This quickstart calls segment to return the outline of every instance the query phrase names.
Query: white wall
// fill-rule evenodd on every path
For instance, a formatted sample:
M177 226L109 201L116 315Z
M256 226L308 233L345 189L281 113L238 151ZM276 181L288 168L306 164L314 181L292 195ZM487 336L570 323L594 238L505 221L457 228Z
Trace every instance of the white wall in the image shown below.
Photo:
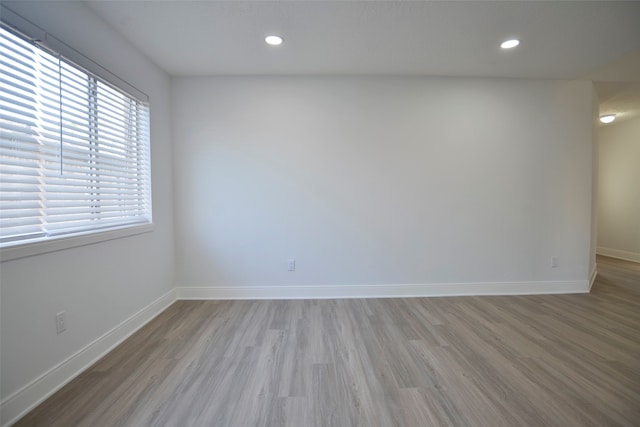
M176 284L183 287L322 286L331 285L580 281L588 280L591 223L592 109L593 88L590 82L428 78L340 77L222 77L214 78L176 78L172 80L176 217ZM286 272L286 259L296 258L297 271ZM551 268L550 257L559 256L559 268Z
M640 118L634 119L600 127L599 136L599 215L598 238L598 253L632 260L640 262Z
M101 64L150 95L151 109L151 134L154 231L150 233L1 263L1 395L4 404L2 418L4 424L24 406L23 402L7 401L15 392L92 342L173 288L173 227L172 172L170 134L170 82L169 77L142 56L127 42L99 19L81 2L58 3L54 2L4 2L14 10ZM54 314L63 310L67 312L68 330L56 336ZM34 395L17 396L27 402Z
M597 251L598 215L599 159L598 132L599 120L599 98L595 86L593 86L592 97L592 152L592 165L591 188L592 193L591 204L591 218L590 241L589 260L590 282L589 286L591 287L597 275L597 268L596 257Z

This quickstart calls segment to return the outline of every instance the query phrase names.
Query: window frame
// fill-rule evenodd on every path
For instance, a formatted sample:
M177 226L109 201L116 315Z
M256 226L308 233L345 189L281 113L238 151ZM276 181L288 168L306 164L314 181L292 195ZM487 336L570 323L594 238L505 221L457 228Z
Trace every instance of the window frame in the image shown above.
M12 260L97 243L150 232L154 230L153 216L151 159L150 124L151 110L149 104L149 98L146 94L100 65L14 12L4 5L0 5L0 26L27 41L49 52L64 58L66 62L104 83L125 94L129 97L145 104L148 111L147 156L148 164L146 177L148 184L148 192L147 197L149 217L148 222L144 222L125 224L116 224L112 226L104 226L63 234L20 241L0 248L0 262Z

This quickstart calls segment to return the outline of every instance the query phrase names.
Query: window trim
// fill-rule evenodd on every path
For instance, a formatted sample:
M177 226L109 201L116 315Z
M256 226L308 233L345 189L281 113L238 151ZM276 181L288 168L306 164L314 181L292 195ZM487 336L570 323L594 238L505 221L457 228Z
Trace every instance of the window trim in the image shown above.
M61 55L76 66L131 97L147 105L150 125L151 108L149 104L149 96L125 80L119 77L98 63L87 57L4 5L0 4L1 25L7 29L14 32L47 50ZM133 223L70 233L52 237L45 237L28 241L18 241L14 244L5 246L0 248L0 263L23 258L122 238L152 232L155 228L152 217L149 222ZM151 165L149 163L149 194L150 212L153 212L152 181ZM149 140L148 155L151 163L151 148Z
M137 225L130 225L108 228L101 231L92 230L71 234L62 235L58 237L49 237L44 240L36 240L26 243L22 242L12 246L7 246L0 249L0 263L41 254L79 247L107 241L147 233L154 231L155 227L154 222Z

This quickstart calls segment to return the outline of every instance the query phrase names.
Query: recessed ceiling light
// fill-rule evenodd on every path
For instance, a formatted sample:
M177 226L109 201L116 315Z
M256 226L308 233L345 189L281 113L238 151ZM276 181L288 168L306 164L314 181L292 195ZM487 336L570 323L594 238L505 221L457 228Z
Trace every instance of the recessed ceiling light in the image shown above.
M610 114L608 115L604 115L600 117L600 121L603 123L607 124L613 122L615 119L615 114Z
M520 41L516 39L510 39L512 40L507 40L502 43L501 44L501 48L506 49L510 49L515 47L519 45L520 43Z
M282 44L284 40L281 36L275 35L270 35L266 37L265 38L265 42L270 45L276 46Z

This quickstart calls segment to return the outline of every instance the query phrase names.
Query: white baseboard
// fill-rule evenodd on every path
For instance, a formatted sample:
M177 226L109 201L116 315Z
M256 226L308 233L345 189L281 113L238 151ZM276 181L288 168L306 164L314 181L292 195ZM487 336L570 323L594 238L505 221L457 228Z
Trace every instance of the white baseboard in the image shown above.
M485 283L457 283L423 284L371 285L294 286L244 287L176 287L177 298L184 300L275 299L330 299L353 298L382 298L460 296L477 295L519 295L589 293L590 280L578 280L576 281Z
M640 263L640 253L637 253L620 250L603 247L597 247L596 253L600 255L611 257L623 260L636 262Z
M95 340L79 351L6 398L0 403L1 425L6 427L16 422L29 411L35 407L101 358L163 311L176 300L176 293L174 288L103 335Z

